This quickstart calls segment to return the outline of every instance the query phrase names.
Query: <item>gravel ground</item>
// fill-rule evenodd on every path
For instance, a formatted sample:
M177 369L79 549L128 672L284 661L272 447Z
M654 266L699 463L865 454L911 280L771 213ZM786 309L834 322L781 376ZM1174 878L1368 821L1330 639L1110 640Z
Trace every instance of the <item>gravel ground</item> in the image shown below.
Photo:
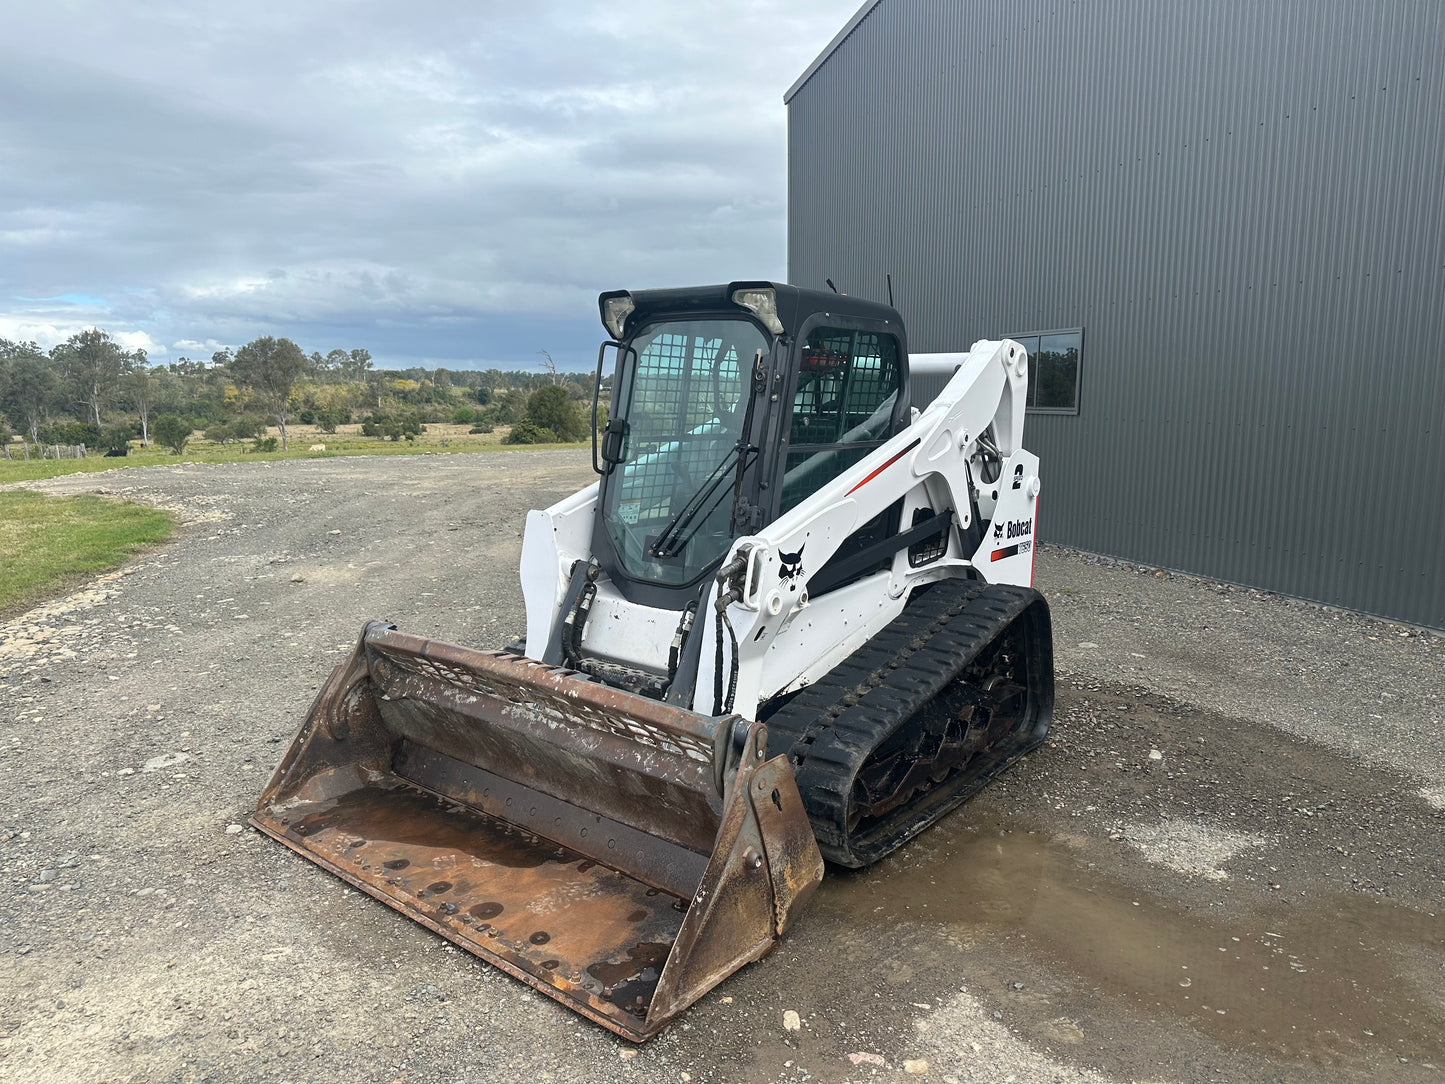
M173 542L0 628L0 1081L510 1081L514 1080L825 1081L1439 1081L1445 1073L1445 858L1445 636L1284 599L1045 546L1036 575L1054 610L1060 704L1050 741L976 801L871 871L831 875L780 950L725 982L655 1041L637 1049L539 996L241 825L328 670L343 658L366 618L388 617L405 630L488 648L510 640L524 623L516 568L523 517L589 480L585 457L570 451L366 458L131 469L32 484L48 494L109 491L176 510L184 526Z

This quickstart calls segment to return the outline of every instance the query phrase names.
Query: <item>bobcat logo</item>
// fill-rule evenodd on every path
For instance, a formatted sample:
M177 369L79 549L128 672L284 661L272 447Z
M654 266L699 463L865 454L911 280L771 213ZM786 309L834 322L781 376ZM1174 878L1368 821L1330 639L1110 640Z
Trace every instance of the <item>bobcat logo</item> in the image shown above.
M995 541L1001 540L1003 535L1004 525L1003 521L999 520L994 523L993 532Z
M794 553L779 552L779 579L783 582L790 582L798 578L802 573L802 559L804 547L800 547L798 551Z

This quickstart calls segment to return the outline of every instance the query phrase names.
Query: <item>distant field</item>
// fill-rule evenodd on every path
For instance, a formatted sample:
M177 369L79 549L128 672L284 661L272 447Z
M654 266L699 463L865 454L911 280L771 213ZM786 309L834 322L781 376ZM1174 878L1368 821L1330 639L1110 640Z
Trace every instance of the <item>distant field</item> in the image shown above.
M18 441L10 446L11 459L0 458L0 483L49 478L72 473L103 471L123 467L172 464L191 462L227 462L306 458L335 455L424 454L501 451L521 447L575 447L579 445L506 445L501 442L511 427L500 426L491 434L469 434L469 425L428 424L424 433L413 442L387 440L361 436L359 424L340 426L335 434L322 433L313 425L288 425L288 450L271 453L249 452L250 442L220 445L193 437L180 457L154 444L146 450L133 441L128 457L104 458L93 453L84 459L20 460L21 446ZM311 452L311 446L325 444L325 452ZM279 430L273 427L267 433L279 438Z
M77 580L123 563L136 550L165 540L172 533L173 521L168 512L128 502L89 495L61 498L44 496L25 490L0 493L0 617Z

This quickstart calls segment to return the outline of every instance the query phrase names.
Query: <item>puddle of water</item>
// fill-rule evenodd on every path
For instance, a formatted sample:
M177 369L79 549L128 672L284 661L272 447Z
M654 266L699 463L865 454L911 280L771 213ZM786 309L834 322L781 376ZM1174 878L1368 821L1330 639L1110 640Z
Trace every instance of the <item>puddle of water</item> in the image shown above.
M970 832L962 822L934 827L927 840L858 875L829 872L815 905L866 923L933 922L948 925L970 942L1021 934L1020 950L1073 974L1102 993L1128 999L1149 1015L1169 1014L1233 1048L1321 1065L1401 1056L1445 1065L1445 982L1421 983L1445 969L1445 918L1362 897L1342 896L1308 899L1265 915L1224 916L1187 910L1112 881L1102 869L1089 869L1063 844L1018 828L1005 834L992 824Z

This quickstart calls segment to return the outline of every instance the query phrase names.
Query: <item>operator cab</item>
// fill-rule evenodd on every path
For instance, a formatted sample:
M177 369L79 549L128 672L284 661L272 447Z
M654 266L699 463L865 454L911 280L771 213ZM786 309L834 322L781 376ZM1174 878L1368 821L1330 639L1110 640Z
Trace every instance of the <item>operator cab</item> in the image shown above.
M858 298L763 281L692 288L603 293L598 304L610 337L598 351L598 388L608 351L616 356L608 419L593 457L601 480L592 551L599 565L629 602L678 610L697 600L734 538L755 532L823 486L909 423L907 348L901 317L892 307Z

